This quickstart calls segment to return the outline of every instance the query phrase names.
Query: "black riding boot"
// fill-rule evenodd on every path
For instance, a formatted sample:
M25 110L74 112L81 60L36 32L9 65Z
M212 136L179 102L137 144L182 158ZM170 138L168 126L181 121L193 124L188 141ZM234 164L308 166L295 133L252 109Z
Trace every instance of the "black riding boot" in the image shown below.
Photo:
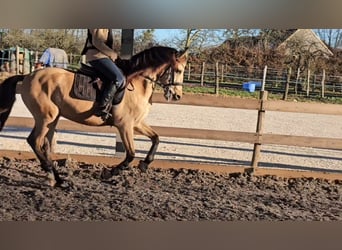
M111 82L111 83L106 84L102 93L98 108L95 112L94 114L99 117L106 116L106 117L110 116L109 111L110 111L111 103L115 94L117 90L117 88L115 82Z

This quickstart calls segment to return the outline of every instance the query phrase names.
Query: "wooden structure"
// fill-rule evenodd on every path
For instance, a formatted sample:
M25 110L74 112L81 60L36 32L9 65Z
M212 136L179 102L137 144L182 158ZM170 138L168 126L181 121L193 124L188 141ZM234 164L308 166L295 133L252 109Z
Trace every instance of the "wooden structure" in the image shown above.
M263 133L264 119L267 111L272 111L293 112L338 115L342 115L341 105L314 103L299 103L267 100L267 92L262 89L260 93L260 99L241 99L232 97L208 96L201 98L190 95L180 100L177 104L219 107L259 110L258 111L256 133L247 132L227 131L166 127L159 127L153 126L160 136L184 138L220 140L229 141L244 142L254 144L253 157L249 166L245 169L257 173L273 174L275 170L260 170L258 165L262 157L261 150L262 145L267 144L289 145L289 146L312 147L342 150L342 139L317 137L283 135L275 134L267 134ZM105 127L92 127L81 125L65 120L61 120L57 128L61 130L71 130L93 132L112 133L113 128ZM121 56L124 58L132 55L133 47L133 29L122 31L122 47ZM16 127L31 127L33 122L32 118L10 117L6 125ZM155 93L153 97L153 102L162 103L166 103L162 94ZM119 153L125 149L121 148L123 143L119 140L116 145L117 149ZM216 78L218 78L218 71L216 71ZM298 176L303 176L303 173L299 173Z
M34 55L33 51L31 51L25 48L22 48L18 46L14 47L13 47L6 49L4 49L0 51L0 61L1 71L4 71L13 74L27 74L33 71L34 67L34 61L33 57Z
M261 95L261 99L242 99L234 97L206 96L200 97L197 95L187 95L187 97L180 100L177 104L185 105L206 106L258 110L257 125L256 132L225 131L217 130L197 129L170 127L152 126L160 136L171 137L197 139L203 139L241 142L254 144L254 152L249 166L243 166L242 170L268 174L277 174L275 170L268 168L264 169L259 167L259 163L262 158L261 149L263 145L269 144L332 149L342 150L342 138L334 138L303 136L286 135L276 134L268 134L263 132L263 127L265 122L264 118L268 111L295 112L334 115L342 115L342 110L341 105L334 104L308 103L290 102L275 100L267 100L267 93L265 90ZM107 127L93 127L77 124L67 120L61 120L56 129L63 130L105 133L112 133L115 128ZM5 126L20 127L32 127L33 122L33 118L14 117L10 117ZM153 95L153 102L158 103L168 103L160 92ZM303 171L298 172L291 170L296 175L303 176ZM310 172L314 174L321 173L321 171L317 171L313 168Z
M278 50L284 48L287 55L291 55L291 54L300 52L304 52L304 51L313 55L318 56L328 57L333 55L332 51L326 45L318 36L312 29L298 29L278 46Z

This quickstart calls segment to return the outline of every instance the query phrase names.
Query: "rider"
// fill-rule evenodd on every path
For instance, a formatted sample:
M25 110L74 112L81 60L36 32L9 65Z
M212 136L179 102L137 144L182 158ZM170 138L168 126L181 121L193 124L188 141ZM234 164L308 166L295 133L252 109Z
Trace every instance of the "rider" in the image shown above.
M111 29L88 29L88 35L86 43L82 54L85 54L86 58L86 62L90 64L93 68L101 74L101 78L103 82L104 86L101 97L98 109L95 111L95 115L101 117L108 114L114 96L118 89L122 87L125 81L125 77L115 63L118 56L116 52L113 48L113 37Z

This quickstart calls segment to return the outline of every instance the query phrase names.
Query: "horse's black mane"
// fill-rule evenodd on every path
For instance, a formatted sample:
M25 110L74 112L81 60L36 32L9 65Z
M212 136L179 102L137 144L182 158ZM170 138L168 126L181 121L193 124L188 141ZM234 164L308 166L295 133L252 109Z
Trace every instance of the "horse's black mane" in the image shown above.
M157 67L164 63L168 63L172 59L172 55L178 51L174 48L161 46L156 46L142 51L131 57L132 58L127 60L121 59L117 59L116 63L122 70L125 75L129 75L130 74L138 71L143 70L148 67Z

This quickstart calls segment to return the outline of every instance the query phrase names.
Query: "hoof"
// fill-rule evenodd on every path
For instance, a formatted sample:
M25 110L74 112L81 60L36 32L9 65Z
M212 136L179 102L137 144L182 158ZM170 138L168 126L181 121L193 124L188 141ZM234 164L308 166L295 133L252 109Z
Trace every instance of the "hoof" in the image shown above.
M100 176L102 180L107 180L111 178L112 176L116 176L120 174L123 170L125 170L129 169L129 166L125 165L119 165L119 166L111 168L112 169L106 169L108 168L103 169L101 173L101 176Z
M50 179L48 180L48 184L50 187L54 187L57 186L57 182L53 179L54 180Z
M53 173L53 172L47 174L48 183L50 187L54 187L61 183L62 182L61 179L57 179L59 180L57 181L54 174Z
M49 178L48 182L50 187L54 188L56 187L64 189L70 188L74 187L71 184L64 180L60 179L57 180L57 181L53 178Z
M110 170L112 171L110 171L112 176L116 176L119 175L122 170L124 170L124 169L119 167L115 167Z
M104 168L101 173L100 178L103 180L107 180L111 178L112 176L112 171L107 169L108 168Z
M113 177L114 176L121 174L119 173L125 170L129 170L130 169L129 165L125 165L127 164L123 165L118 165L118 166L111 169L111 173Z
M71 190L75 189L74 185L70 182L64 181L60 182L57 182L55 186L56 187L63 189L66 189Z
M139 161L139 163L138 167L141 171L142 172L146 173L145 172L147 171L148 165L147 163L143 161Z

